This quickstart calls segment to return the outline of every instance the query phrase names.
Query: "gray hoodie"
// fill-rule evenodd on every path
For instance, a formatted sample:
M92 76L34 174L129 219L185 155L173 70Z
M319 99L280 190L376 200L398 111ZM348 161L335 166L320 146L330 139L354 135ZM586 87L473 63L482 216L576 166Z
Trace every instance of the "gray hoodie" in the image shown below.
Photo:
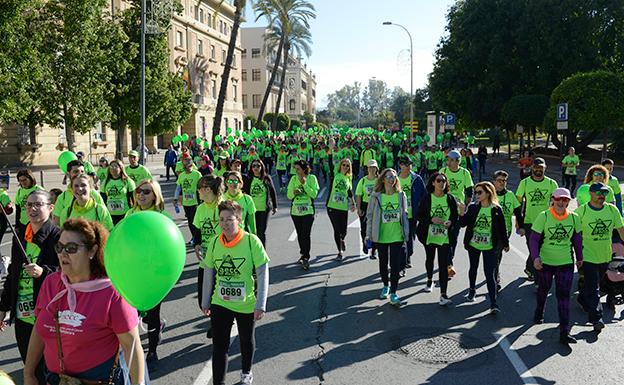
M374 192L370 195L367 211L367 220L366 237L370 239L373 242L378 242L379 238L379 233L382 213L381 206L381 192ZM407 200L404 192L398 192L399 196L399 209L402 214L400 220L403 231L403 238L405 243L409 238L409 226L407 210Z

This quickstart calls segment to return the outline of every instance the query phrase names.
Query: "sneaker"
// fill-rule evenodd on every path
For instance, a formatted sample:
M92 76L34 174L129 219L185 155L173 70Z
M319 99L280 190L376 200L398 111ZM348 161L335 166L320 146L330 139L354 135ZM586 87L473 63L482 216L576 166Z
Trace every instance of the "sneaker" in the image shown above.
M448 275L449 279L450 279L456 275L456 271L454 269L453 265L449 265L447 269L448 271Z
M528 268L527 270L525 267L524 272L526 275L526 280L529 281L535 281L535 278L533 272L531 272Z
M603 321L601 320L599 320L593 323L593 327L594 331L599 332L606 327Z
M394 306L400 306L401 304L401 300L399 296L395 293L394 293L390 295L390 304Z
M406 271L407 270L403 269L399 272L400 277L402 278L406 276Z
M406 263L405 268L408 269L406 268L411 268L412 267L411 263Z
M469 289L469 291L466 295L465 297L467 302L474 302L475 300L476 292L477 291L473 289Z
M146 357L146 361L148 368L149 372L154 372L158 370L158 366L159 360L156 352L149 352Z
M253 380L253 376L252 372L248 372L250 373L241 373L241 377L240 384L246 385L247 384L252 384Z
M372 260L376 260L377 258L375 254L374 253L370 253L372 254L368 257Z
M309 261L308 259L302 259L302 265L303 269L307 271L308 269L309 271L310 266Z
M381 299L385 299L389 296L390 288L388 286L384 286L381 290L379 297Z
M430 293L433 291L433 282L430 280L428 280L425 287L425 292Z
M493 305L490 309L490 314L495 315L499 313L501 311L498 305Z
M441 297L440 295L439 304L441 306L446 306L452 304L452 300L447 297L446 295L442 295Z
M206 334L206 338L208 339L212 339L213 335L212 337L212 329L210 326L207 330Z
M569 344L573 344L577 343L577 340L572 336L568 333L564 333L560 334L560 340L559 338L560 343L568 345Z
M363 243L362 250L363 254L367 255L369 250L365 243Z
M336 258L338 261L342 261L343 260L343 256L342 253L338 253Z

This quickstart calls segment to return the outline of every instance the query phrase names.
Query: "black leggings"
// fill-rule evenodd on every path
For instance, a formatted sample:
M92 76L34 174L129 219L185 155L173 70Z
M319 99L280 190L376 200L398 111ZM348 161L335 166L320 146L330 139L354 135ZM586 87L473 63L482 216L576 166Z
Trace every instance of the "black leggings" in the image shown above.
M424 246L426 255L425 265L427 274L427 281L433 281L433 273L436 250L438 255L438 269L440 290L442 295L447 295L448 277L448 266L449 244L440 245L432 244L428 244Z
M576 187L577 182L576 178L578 177L576 175L572 175L564 174L563 177L564 187L568 189L572 195L573 194Z
M162 302L151 309L147 311L146 315L141 321L146 324L148 329L148 353L155 353L158 345L160 341L159 341L161 325L160 310Z
M468 245L467 249L470 261L469 278L470 289L475 291L477 272L481 254L483 254L483 261L484 273L486 280L490 302L492 306L496 305L496 298L497 294L496 283L496 270L498 262L496 252L495 250L479 250Z
M367 218L366 214L368 205L368 203L362 201L360 207L364 214L363 216L359 216L360 224L360 232L362 243L364 244L366 237ZM373 243L372 248L371 255L375 254L376 247L374 243Z
M334 239L339 252L341 251L341 244L344 240L346 236L347 232L348 211L339 210L331 208L327 208L327 212L331 222L333 229Z
M15 331L16 343L22 360L25 364L27 355L28 347L31 335L34 325L32 325L19 319L15 319L14 326ZM44 372L44 362L43 357L37 366L35 370L35 374L40 384L46 384Z
M385 287L388 286L388 263L390 266L390 293L395 294L398 288L398 284L400 276L400 271L405 268L406 258L406 251L403 242L397 242L393 243L376 243L376 247L379 255L379 268L380 276Z
M311 237L311 231L314 220L314 214L299 216L291 215L294 225L296 230L298 243L300 248L300 254L302 258L307 260L310 259Z
M256 234L266 248L266 230L268 221L269 211L265 210L266 211L256 211L255 214L256 230Z
M234 320L236 320L240 342L241 359L242 373L250 373L252 365L255 347L255 339L254 316L252 312L248 314L235 312L215 304L211 305L211 322L213 333L213 350L212 359L213 385L221 385L225 384L225 376L227 372L231 330Z
M191 234L195 234L198 230L193 224L193 222L197 207L197 205L192 205L194 206L183 206L184 211Z

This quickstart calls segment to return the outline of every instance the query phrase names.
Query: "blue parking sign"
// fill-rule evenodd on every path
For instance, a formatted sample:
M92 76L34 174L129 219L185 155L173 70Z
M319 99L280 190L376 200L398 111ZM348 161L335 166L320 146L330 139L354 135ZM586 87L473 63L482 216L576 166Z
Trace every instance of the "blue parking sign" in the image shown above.
M446 126L447 125L455 125L456 123L456 115L452 113L449 113L444 116Z
M568 103L561 103L557 104L556 109L557 121L568 121Z

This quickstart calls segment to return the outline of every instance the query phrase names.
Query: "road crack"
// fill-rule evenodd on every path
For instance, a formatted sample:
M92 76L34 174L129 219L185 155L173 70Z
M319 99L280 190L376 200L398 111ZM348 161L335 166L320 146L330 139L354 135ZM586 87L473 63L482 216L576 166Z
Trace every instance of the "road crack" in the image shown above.
M323 366L323 362L326 352L325 348L322 342L323 335L325 330L325 324L328 319L328 316L326 311L327 307L327 298L329 283L331 277L331 273L327 273L323 284L319 306L319 312L316 337L316 341L319 350L314 358L314 362L317 367L317 376L319 380L319 385L323 384L325 380L324 377L325 371Z

